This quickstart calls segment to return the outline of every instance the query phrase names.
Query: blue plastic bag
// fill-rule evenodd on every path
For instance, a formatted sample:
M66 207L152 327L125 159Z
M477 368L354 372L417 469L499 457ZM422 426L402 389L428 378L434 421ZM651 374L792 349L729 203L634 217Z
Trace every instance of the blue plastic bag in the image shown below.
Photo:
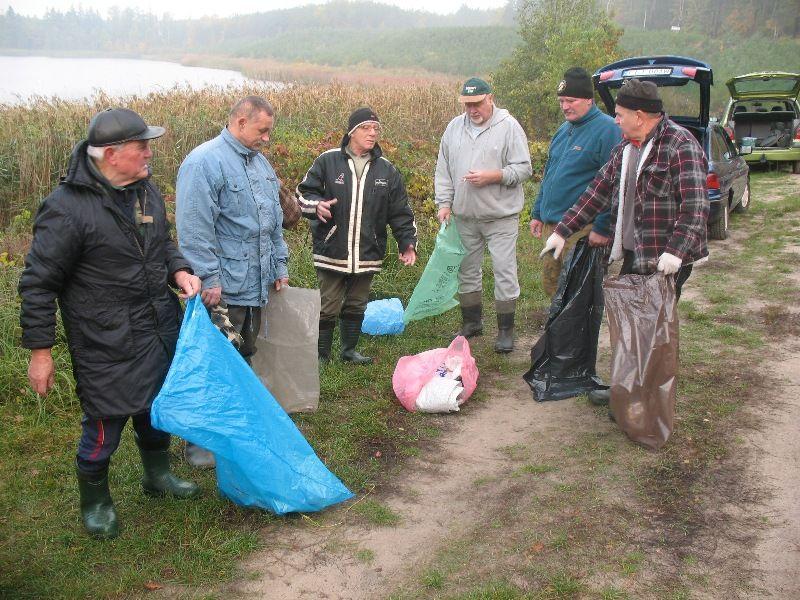
M226 338L214 327L202 303L197 296L188 302L178 341L176 353L163 386L152 405L151 416L153 427L172 433L213 452L216 458L218 485L221 495L242 506L256 506L279 514L320 510L354 496L340 480L325 467L293 422Z
M404 331L405 324L403 320L404 310L400 298L391 298L389 299L376 300L368 303L362 324L362 332L371 335L388 335L399 334Z
M463 257L466 253L453 217L449 223L443 222L437 235L434 249L420 279L415 288L409 301L404 314L404 323L412 321L440 314L458 305L455 296L458 290L458 274Z

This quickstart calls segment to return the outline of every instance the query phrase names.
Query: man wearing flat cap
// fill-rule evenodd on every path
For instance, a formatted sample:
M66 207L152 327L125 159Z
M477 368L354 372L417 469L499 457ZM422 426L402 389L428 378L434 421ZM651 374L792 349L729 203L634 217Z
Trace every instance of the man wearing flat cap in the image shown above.
M495 352L506 353L513 351L515 310L520 291L517 273L516 250L520 213L524 204L523 183L533 174L527 138L520 124L505 109L495 106L491 85L475 76L464 83L458 98L466 110L448 124L441 139L435 174L435 198L440 222L449 221L452 215L466 251L459 270L459 300L462 316L462 325L459 335L470 337L482 334L482 268L484 249L488 244L494 275L494 293L498 330Z
M82 433L77 452L76 467L83 524L90 534L99 538L116 537L119 527L108 484L109 463L127 420L131 419L144 470L143 489L148 495L196 496L200 489L193 483L178 478L169 471L169 434L151 427L150 406L165 379L175 348L183 312L172 287L181 290L180 298L191 298L200 291L200 282L169 236L164 202L158 189L150 179L150 140L164 135L165 129L147 125L136 112L118 107L98 113L90 122L87 139L75 145L65 178L41 204L34 223L33 240L20 281L22 345L32 351L28 373L31 388L44 397L54 385L55 370L51 349L56 342L56 307L60 308L72 361L77 393L83 410Z
M613 118L600 111L594 103L593 87L589 74L582 68L576 67L567 70L557 88L558 103L565 119L551 141L542 181L531 212L530 232L534 237L547 239L568 209L574 205L600 169L608 160L612 150L621 140L620 131ZM609 223L610 213L605 209L590 223L569 237L564 249L571 247L579 240L587 236L590 246L607 246L610 241ZM559 276L563 265L563 253L556 259L549 253L543 257L542 272L542 288L551 298L556 293Z
M313 258L320 285L321 299L318 351L320 362L329 361L337 318L340 326L341 361L359 364L370 364L372 359L356 351L373 276L380 271L386 254L388 225L397 243L400 262L408 267L416 262L417 229L401 175L395 166L384 156L378 142L382 128L377 114L370 107L361 107L349 116L346 132L339 147L328 150L317 157L296 190L304 217L310 219L313 239Z
M693 263L707 256L707 223L709 204L706 180L707 162L702 149L692 134L669 119L664 113L657 86L653 82L630 79L623 84L616 97L616 119L625 140L613 150L611 157L573 207L568 210L548 239L542 254L552 251L557 258L564 249L566 239L592 221L598 213L610 208L611 260L622 260L621 274L652 274L656 271L675 278L677 297L691 272ZM608 390L595 392L589 398L597 403L608 401Z

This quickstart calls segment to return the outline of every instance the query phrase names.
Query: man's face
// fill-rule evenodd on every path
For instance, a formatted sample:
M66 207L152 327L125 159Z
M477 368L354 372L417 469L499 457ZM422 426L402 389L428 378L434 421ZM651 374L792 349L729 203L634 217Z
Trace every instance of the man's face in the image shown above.
M465 110L472 123L476 125L482 125L488 121L492 114L493 110L493 94L487 94L484 99L479 102L464 102Z
M619 126L622 133L627 139L638 139L638 135L642 122L641 118L637 111L625 108L618 105L615 108L615 121Z
M569 97L565 96L558 96L559 106L566 120L570 122L574 122L580 119L588 113L593 103L591 99Z
M120 149L108 148L105 155L106 162L113 168L117 175L118 181L125 181L119 185L125 185L146 178L149 174L149 168L148 164L153 155L149 140L139 140L125 143Z
M258 151L266 145L269 141L274 122L274 117L269 115L264 111L259 111L253 118L239 117L234 124L234 130L230 132L246 147L251 150Z
M379 124L375 123L364 123L356 128L350 135L350 145L355 154L363 154L373 149L379 138L381 129Z

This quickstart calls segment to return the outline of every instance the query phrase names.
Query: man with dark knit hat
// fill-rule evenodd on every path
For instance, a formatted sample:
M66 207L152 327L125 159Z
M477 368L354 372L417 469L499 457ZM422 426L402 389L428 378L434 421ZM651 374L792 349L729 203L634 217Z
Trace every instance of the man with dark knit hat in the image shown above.
M462 326L458 334L468 337L482 335L482 269L484 250L488 246L494 277L494 293L498 332L494 350L500 354L513 351L516 303L520 293L517 270L516 249L520 214L524 205L523 183L532 175L532 169L528 141L523 129L509 111L495 105L491 86L482 79L473 76L462 85L459 101L464 107L464 112L449 122L441 139L435 174L435 198L440 222L449 221L452 214L466 252L459 269L459 300L462 316Z
M304 216L310 219L313 239L313 258L320 285L321 299L318 351L320 362L327 362L330 358L335 326L338 318L340 326L341 360L357 364L370 364L372 359L356 351L373 276L380 271L386 253L388 224L397 243L400 261L408 267L416 262L417 229L402 178L397 168L383 156L378 141L381 131L380 119L371 108L361 107L351 114L340 147L331 149L318 156L297 189L298 199Z
M131 420L143 467L142 490L149 495L188 498L200 494L197 484L176 477L169 469L170 435L151 426L150 406L162 385L175 351L183 311L172 288L181 289L181 298L190 298L200 292L201 283L170 237L164 201L156 185L150 179L151 140L166 133L163 127L148 126L139 114L123 107L98 112L89 124L88 137L74 147L65 178L41 204L34 223L33 239L20 280L22 346L31 350L28 378L33 391L44 397L53 387L56 373L51 351L56 342L56 310L60 308L83 417L75 464L83 523L91 536L103 539L116 537L120 531L108 479L109 466L127 421Z
M557 88L558 101L565 120L552 138L542 181L531 212L530 232L534 237L547 239L568 209L572 207L600 169L608 160L612 150L621 140L620 131L613 118L600 111L593 101L593 86L589 75L583 68L575 67L566 71ZM609 221L610 211L604 210L590 223L569 237L564 248L570 247L587 235L590 246L606 246L610 243ZM555 293L563 262L563 252L557 259L548 253L543 259L542 272L542 288L551 298Z
M667 118L657 87L653 82L630 79L624 83L617 94L615 115L625 140L613 150L611 157L573 207L568 210L546 242L542 255L552 250L556 257L560 255L568 238L594 219L596 215L611 207L611 261L622 260L621 274L652 274L656 271L675 278L678 298L682 286L691 273L693 263L707 256L707 223L709 204L706 180L707 160L700 145L691 133ZM593 392L589 399L595 402L607 402L609 394L605 392Z

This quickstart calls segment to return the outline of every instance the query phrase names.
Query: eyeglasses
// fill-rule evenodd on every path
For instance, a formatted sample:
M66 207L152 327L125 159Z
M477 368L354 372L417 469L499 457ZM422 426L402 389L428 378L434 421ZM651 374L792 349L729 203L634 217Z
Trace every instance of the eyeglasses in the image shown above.
M381 131L381 126L378 124L363 124L359 126L359 129L366 131L375 131L376 133L380 133Z

